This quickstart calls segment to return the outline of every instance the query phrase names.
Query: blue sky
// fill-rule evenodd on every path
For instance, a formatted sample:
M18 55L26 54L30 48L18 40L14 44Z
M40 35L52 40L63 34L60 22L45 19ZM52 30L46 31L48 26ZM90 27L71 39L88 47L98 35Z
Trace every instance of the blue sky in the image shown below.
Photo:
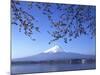
M28 11L32 16L33 14L38 21L39 19L39 22L34 23L36 24L40 27L40 31L42 32L39 33L35 31L34 32L33 36L34 36L35 39L36 37L36 41L33 41L26 36L25 35L23 32L19 32L18 30L18 26L14 25L12 25L12 58L17 58L29 56L42 52L54 46L54 44L50 44L49 46L48 42L53 38L49 35L51 34L47 34L49 33L46 31L51 29L50 27L51 23L49 21L47 17L42 14L41 13L36 7L34 7L34 11L32 10ZM60 46L67 52L74 52L84 54L95 54L95 37L92 39L90 39L90 36L86 35L88 36L81 35L83 36L78 37L80 38L74 39L70 42L69 41L66 45L61 38L60 40L59 40L55 42L56 44ZM25 10L27 11L27 9L25 5L23 3L22 6L24 9ZM54 14L54 17L57 17L57 14L59 14L58 12L55 16ZM53 7L52 9L54 9Z

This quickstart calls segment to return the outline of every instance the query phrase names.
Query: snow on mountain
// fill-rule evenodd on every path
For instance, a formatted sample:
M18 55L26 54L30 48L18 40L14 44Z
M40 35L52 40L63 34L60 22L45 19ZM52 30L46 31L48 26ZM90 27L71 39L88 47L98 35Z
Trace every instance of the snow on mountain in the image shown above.
M22 58L18 58L11 61L41 61L54 60L60 60L73 59L80 59L85 58L86 59L93 58L94 60L95 56L93 55L85 55L77 53L65 52L60 46L56 45L55 46L47 50L36 55L31 56Z
M55 46L43 52L44 53L55 53L60 52L64 52L64 51L60 46L56 45Z

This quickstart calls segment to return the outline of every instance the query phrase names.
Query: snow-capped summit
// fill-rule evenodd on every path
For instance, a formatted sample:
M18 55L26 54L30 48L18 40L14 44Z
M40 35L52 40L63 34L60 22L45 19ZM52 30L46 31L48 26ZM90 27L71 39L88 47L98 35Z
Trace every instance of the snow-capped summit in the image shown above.
M64 51L60 46L56 45L55 46L43 52L46 53L55 53L60 52L64 52Z
M47 50L36 55L34 55L26 57L14 59L11 61L42 61L55 60L61 60L74 59L83 59L81 58L90 59L95 59L95 55L87 55L76 53L67 52L63 50L60 46L56 45L55 46Z

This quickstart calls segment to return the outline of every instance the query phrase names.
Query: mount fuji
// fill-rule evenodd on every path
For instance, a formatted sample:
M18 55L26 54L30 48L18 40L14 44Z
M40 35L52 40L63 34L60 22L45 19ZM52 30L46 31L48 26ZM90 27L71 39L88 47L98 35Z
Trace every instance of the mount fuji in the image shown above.
M47 50L45 50L45 51L40 53L36 55L26 57L20 58L12 59L12 61L42 61L55 60L60 60L73 59L95 59L95 55L87 55L76 53L69 52L65 52L60 46L56 45L55 46Z

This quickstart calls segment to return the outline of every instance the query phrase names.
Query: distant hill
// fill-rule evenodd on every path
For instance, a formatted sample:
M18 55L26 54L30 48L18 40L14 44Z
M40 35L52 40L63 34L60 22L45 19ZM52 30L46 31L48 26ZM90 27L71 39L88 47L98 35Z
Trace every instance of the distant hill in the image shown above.
M62 48L57 45L55 45L55 46L47 50L36 55L26 57L22 58L12 59L12 63L14 61L42 61L55 60L62 60L75 59L95 59L95 55L87 55L76 53L69 52L65 52Z

